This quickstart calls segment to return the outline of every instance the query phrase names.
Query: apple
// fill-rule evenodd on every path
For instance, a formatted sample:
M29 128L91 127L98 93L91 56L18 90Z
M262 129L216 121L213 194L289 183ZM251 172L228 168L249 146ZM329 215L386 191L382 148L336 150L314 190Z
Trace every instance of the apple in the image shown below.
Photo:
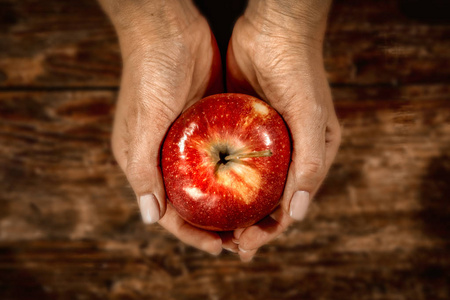
M277 111L263 101L245 94L223 93L204 98L190 107L172 124L163 143L161 155L161 167L168 200L183 219L196 226L207 230L220 231L227 231L250 226L270 214L279 203L283 192L291 156L291 147L289 131L284 121Z

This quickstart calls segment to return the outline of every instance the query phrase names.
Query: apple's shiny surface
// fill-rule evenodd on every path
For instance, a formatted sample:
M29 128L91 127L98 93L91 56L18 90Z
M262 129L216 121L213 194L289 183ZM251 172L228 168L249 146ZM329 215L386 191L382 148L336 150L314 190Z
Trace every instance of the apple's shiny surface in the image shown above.
M201 100L185 111L174 123L170 129L163 144L161 162L167 197L182 218L194 225L209 230L224 231L249 226L266 216L278 205L284 188L291 155L291 147L288 129L280 115L266 103L254 97L242 94L229 94L212 95Z

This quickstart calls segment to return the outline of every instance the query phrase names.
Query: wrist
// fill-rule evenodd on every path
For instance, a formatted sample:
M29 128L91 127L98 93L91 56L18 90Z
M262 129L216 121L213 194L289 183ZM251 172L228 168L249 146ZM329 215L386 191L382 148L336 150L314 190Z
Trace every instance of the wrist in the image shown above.
M128 44L134 44L141 45L147 41L166 40L170 38L179 36L182 32L201 16L199 12L191 0L148 1L142 0L137 1L121 0L99 0L103 9L110 19L115 28L119 38L121 45Z
M322 43L326 27L327 19L332 0L306 0L302 1L294 0L250 0L244 15L252 24L256 29L263 33L285 36L293 39L298 38L308 38L316 42Z

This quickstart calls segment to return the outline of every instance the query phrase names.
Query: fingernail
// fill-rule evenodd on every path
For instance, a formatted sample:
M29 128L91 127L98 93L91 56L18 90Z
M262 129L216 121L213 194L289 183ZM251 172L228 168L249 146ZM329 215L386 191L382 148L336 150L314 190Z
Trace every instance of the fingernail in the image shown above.
M239 245L239 240L234 238L232 238L232 242L237 245Z
M251 250L246 250L242 248L239 246L238 247L239 251L243 253L246 253L250 251Z
M293 196L291 200L290 207L290 217L298 221L299 221L303 220L306 215L310 201L310 196L309 192L303 191L296 191Z
M210 252L210 254L214 256L219 256L217 255L221 254L222 250L222 248L219 249L215 251Z
M144 195L139 198L139 203L142 219L145 224L152 224L156 222L160 219L160 211L159 204L156 198L153 194L146 194L148 195Z
M226 247L222 248L225 249L225 250L233 253L237 253L237 251L233 249L229 248L224 248Z

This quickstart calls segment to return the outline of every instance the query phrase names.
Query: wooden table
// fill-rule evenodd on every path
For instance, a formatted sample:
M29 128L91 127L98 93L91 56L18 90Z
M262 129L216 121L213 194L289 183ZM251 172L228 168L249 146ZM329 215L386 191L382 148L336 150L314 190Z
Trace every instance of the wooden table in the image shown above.
M0 0L0 299L393 299L450 299L450 18L443 1L378 1L336 0L332 9L325 46L325 62L343 132L343 142L336 160L306 220L293 226L280 238L260 250L252 264L242 264L234 254L226 253L214 257L184 245L158 226L143 226L132 192L110 153L109 139L121 67L116 35L94 0L70 1Z

